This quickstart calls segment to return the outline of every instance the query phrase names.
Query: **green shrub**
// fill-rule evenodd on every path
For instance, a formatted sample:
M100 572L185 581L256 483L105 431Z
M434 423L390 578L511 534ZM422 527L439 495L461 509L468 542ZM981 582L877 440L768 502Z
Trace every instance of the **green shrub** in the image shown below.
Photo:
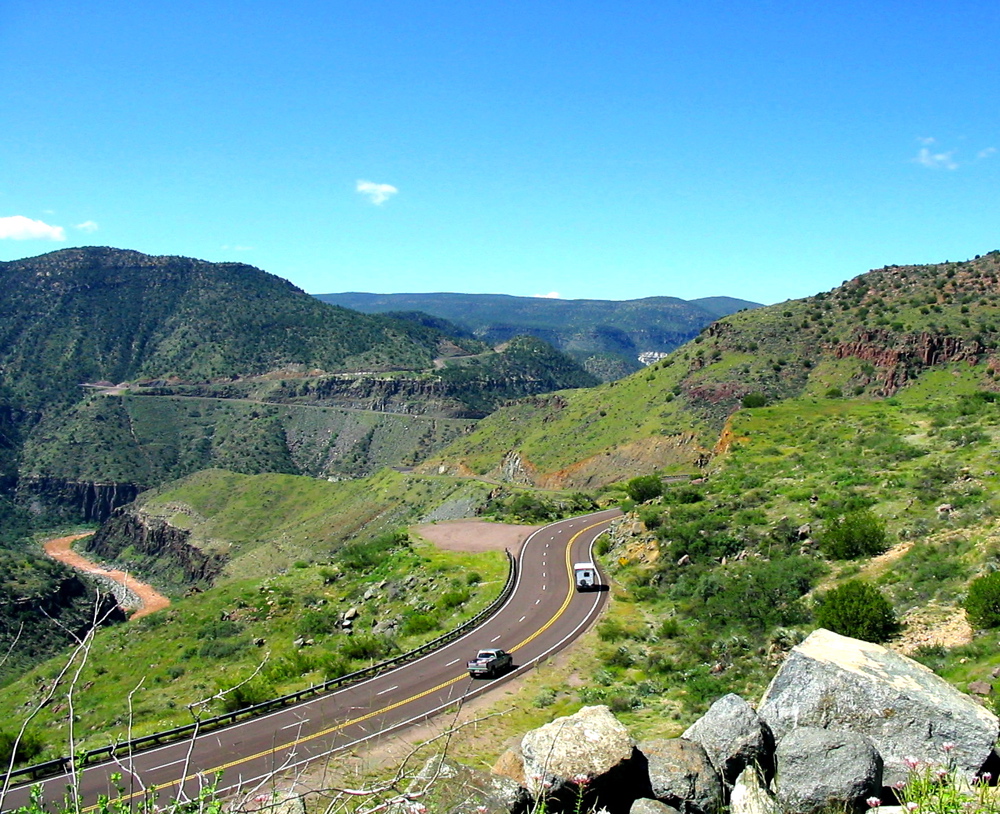
M977 578L971 582L965 604L965 609L971 623L978 628L991 628L1000 626L1000 572L993 572Z
M859 580L851 580L827 592L818 599L815 615L817 625L842 635L877 643L888 641L900 631L900 625L889 602L874 586Z
M17 744L16 755L14 762L15 765L27 762L38 756L44 748L44 742L34 732L27 730ZM16 735L0 731L0 764L5 768L11 764L11 759L14 755Z
M413 636L420 635L434 631L439 628L439 621L435 616L428 614L414 614L406 617L401 626L401 634L404 636Z
M757 408L767 406L767 399L764 394L757 392L747 393L742 399L741 402L742 407L747 408Z
M880 554L888 548L888 541L884 521L868 509L861 509L848 512L828 522L827 527L820 537L820 545L824 554L831 558L844 560Z
M342 654L349 659L361 660L376 659L385 657L398 649L393 641L383 636L356 634L347 639L341 650Z
M628 481L625 485L625 490L628 496L637 503L643 503L653 499L663 494L663 485L660 477L653 475L647 475L634 478Z

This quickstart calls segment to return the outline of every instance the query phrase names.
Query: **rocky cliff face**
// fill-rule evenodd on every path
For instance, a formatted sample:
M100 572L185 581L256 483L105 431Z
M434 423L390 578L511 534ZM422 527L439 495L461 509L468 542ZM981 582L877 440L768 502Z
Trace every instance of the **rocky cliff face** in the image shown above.
M148 517L138 512L125 508L116 511L87 543L87 549L104 559L122 561L123 551L129 550L128 555L136 569L162 583L180 589L194 585L209 585L219 574L227 561L223 554L204 552L190 542L190 531L172 526L162 519Z
M965 361L973 364L979 361L986 349L978 340L925 332L912 335L898 336L885 329L859 329L850 341L840 343L832 349L837 359L853 357L872 363L878 370L876 377L881 383L883 394L889 396L905 385L907 379L914 378L920 369L956 361Z
M116 509L134 500L144 487L130 483L80 481L40 476L19 478L15 488L15 500L34 514L70 519L81 519L88 522L102 522L108 519Z

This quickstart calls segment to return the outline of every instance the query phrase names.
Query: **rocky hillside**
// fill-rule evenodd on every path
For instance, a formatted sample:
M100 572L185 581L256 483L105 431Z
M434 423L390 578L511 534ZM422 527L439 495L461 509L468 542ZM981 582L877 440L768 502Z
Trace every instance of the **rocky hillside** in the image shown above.
M915 386L935 372L955 363L975 373L979 387L994 391L1000 343L1000 251L965 262L923 266L889 267L864 274L827 293L728 316L710 325L694 340L642 372L585 391L547 396L493 415L431 466L448 471L469 471L543 486L592 487L659 469L694 473L726 440L726 420L744 405L760 406L800 397L883 399ZM607 458L622 464L606 467Z
M212 465L244 472L273 471L339 477L358 476L388 465L413 465L465 429L449 419L481 417L511 399L557 389L590 386L597 381L569 359L540 341L522 337L495 350L472 338L448 335L436 327L356 312L317 301L287 282L254 267L102 248L82 248L0 264L0 364L5 372L0 388L0 485L36 514L99 520L143 489Z

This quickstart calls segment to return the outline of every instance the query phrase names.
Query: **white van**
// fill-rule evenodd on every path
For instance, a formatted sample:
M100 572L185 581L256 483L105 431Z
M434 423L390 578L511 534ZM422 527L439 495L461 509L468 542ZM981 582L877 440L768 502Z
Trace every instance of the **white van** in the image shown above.
M574 564L575 585L578 591L595 590L598 586L598 573L596 565L591 562Z

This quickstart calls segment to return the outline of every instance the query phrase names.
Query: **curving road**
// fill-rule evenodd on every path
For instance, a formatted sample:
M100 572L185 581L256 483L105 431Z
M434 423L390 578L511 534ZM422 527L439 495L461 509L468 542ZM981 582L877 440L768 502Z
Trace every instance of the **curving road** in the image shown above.
M592 559L592 543L621 512L616 509L553 523L534 532L521 547L518 578L513 594L500 611L475 631L420 659L369 680L291 707L186 741L138 753L126 762L100 764L86 769L79 783L85 806L93 803L99 794L111 794L109 775L120 771L127 794L139 794L143 787L157 786L165 797L175 795L180 784L187 795L194 795L201 784L221 771L223 789L249 788L268 777L412 725L509 680L570 643L595 620L606 602L606 592L576 593L572 579L572 563ZM515 671L492 681L470 679L464 664L481 647L500 647L514 653ZM46 799L61 797L70 779L65 775L44 781ZM11 790L2 804L5 811L27 802L27 786Z

